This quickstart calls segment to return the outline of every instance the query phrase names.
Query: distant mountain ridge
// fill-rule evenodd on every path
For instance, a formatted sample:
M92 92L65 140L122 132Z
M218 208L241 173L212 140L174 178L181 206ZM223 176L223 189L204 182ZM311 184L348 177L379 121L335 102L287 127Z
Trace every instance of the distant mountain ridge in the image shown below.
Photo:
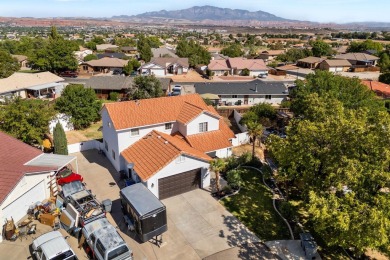
M205 6L196 6L186 9L170 11L163 10L159 11L149 12L144 13L133 16L124 15L111 17L114 19L121 19L142 18L140 19L149 18L181 19L193 21L210 20L216 21L229 20L247 20L270 21L274 21L287 22L292 20L285 19L266 12L260 11L253 12L245 10L238 9L222 8L207 5Z

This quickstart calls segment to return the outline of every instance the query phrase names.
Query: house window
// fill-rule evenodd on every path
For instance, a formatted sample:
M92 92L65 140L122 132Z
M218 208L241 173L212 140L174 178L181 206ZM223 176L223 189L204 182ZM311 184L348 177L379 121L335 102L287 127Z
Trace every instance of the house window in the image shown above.
M181 155L177 158L177 162L176 160L177 163L181 163L185 161L185 156Z
M105 146L106 151L108 151L108 143L105 141L104 140Z
M206 122L201 122L203 123L199 123L199 132L206 132L208 129L208 123Z
M116 159L115 152L116 151L112 150L112 158L115 160Z
M139 134L139 128L134 128L136 129L131 129L131 136L138 136Z
M107 126L110 127L111 127L111 122L107 122Z
M171 123L166 123L165 126L165 130L169 130L172 129L173 124Z
M237 98L237 95L232 95L232 98Z
M271 95L265 95L265 99L269 99L270 100L271 99Z
M88 66L84 65L83 66L83 70L86 71L88 70Z

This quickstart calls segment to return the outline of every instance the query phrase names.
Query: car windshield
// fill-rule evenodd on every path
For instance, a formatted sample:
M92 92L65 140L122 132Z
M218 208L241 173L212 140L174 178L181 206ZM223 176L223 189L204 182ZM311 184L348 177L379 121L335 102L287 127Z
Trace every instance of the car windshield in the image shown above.
M128 247L126 245L122 245L122 246L113 250L108 253L108 260L117 258L117 257L128 253L129 251Z
M71 260L77 260L77 258L71 250L70 250L63 252L59 254L52 258L49 259L51 260L64 260L62 259Z

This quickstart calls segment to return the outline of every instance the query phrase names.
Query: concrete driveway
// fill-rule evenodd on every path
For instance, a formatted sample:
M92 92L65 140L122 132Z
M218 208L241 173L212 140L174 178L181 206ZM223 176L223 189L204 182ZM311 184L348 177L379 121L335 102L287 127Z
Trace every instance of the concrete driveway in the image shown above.
M164 244L161 248L150 242L140 243L133 233L127 231L123 220L123 216L120 208L119 193L120 189L123 185L119 178L118 174L111 165L107 158L97 152L97 150L92 150L74 154L78 157L79 172L84 178L88 188L95 194L100 201L108 198L113 201L112 213L107 215L108 219L113 225L118 227L118 230L134 252L135 259L200 259L216 253L247 242L257 242L260 240L244 226L240 222L206 191L200 189L169 198L162 201L167 207L168 220L168 231L162 235Z
M181 195L169 198L162 201L167 206L168 222L168 231L163 234L163 246L160 248L151 242L142 243L136 238L135 234L126 230L126 226L123 220L123 215L120 208L119 193L122 183L119 179L119 176L106 157L94 150L75 154L78 160L79 173L83 176L88 188L95 194L98 200L111 199L113 203L111 214L107 214L107 218L117 229L120 234L131 248L134 254L134 259L139 260L148 259L152 260L159 259L163 260L174 259L201 259L243 244L260 242L258 238L243 225L205 190L198 189ZM50 227L41 225L37 234L25 240L12 242L6 241L0 244L0 259L26 259L30 254L28 247L34 238L50 230ZM257 255L245 249L231 253L227 258L224 253L223 260L238 259L260 259L256 257L246 257L250 254ZM71 236L68 241L80 259L87 259L85 252L77 247L77 240Z

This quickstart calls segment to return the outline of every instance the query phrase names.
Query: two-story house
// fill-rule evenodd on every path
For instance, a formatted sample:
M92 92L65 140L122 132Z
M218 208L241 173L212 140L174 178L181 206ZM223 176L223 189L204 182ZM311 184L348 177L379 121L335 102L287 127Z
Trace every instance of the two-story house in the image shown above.
M161 199L176 195L193 189L206 187L210 185L209 162L213 157L227 157L231 155L231 141L235 136L221 117L212 106L208 106L198 94L191 94L182 96L157 98L133 101L105 104L101 112L103 123L103 137L106 155L117 171L122 170L135 181L144 183L155 195Z

